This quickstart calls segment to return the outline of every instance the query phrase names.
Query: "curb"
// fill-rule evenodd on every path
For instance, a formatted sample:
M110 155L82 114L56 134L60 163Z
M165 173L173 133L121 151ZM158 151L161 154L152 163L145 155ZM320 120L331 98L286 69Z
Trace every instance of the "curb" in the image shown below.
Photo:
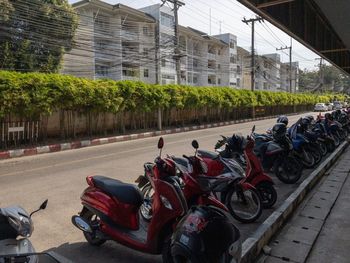
M288 219L292 214L296 210L307 194L322 177L325 173L335 162L347 147L349 144L346 140L323 162L309 175L289 197L285 200L283 204L270 215L254 233L251 237L247 238L242 245L242 256L241 263L247 263L254 262L262 250L265 245L267 245L272 237Z
M158 136L162 135L178 133L204 129L213 128L247 122L254 121L269 119L277 117L281 115L273 115L264 117L252 118L230 121L199 125L190 126L159 131L154 131L135 134L108 137L104 138L99 138L90 140L74 141L69 143L53 144L49 145L30 148L19 149L4 151L0 151L0 160L5 159L48 153L57 152L67 150L75 149L92 146L103 145L103 144L119 142ZM291 116L301 114L305 112L299 112L297 113L285 114Z

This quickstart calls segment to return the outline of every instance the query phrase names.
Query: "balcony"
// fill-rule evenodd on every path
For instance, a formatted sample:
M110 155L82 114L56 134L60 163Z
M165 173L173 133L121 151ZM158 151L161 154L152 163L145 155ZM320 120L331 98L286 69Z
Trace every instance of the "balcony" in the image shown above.
M210 53L208 51L208 57L207 55L208 59L212 60L216 60L216 54Z
M121 32L121 37L123 41L139 42L140 38L138 32L128 31L130 30L124 30L124 28Z

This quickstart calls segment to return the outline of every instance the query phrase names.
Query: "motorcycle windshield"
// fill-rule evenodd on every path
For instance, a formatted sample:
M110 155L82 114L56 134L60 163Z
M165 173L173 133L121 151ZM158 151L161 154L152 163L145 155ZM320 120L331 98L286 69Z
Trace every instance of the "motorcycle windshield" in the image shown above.
M235 174L239 177L243 177L245 176L245 172L241 165L235 160L230 158L221 158L223 163L224 163L225 167L231 172Z
M176 157L172 157L172 161L173 160L176 167L180 172L185 173L191 173L193 172L193 168L192 166L186 158Z

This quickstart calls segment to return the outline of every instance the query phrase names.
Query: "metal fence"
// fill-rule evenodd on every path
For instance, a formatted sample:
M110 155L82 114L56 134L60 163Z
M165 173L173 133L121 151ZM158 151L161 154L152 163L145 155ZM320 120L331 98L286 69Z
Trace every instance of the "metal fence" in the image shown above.
M0 123L0 148L5 149L13 146L15 147L19 145L26 144L37 143L39 136L39 131L40 121L22 121L8 122L4 121Z

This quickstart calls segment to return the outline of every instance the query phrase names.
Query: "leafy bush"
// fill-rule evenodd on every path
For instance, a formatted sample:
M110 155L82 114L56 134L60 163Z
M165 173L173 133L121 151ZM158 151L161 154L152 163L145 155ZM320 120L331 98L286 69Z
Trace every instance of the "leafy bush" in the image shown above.
M212 109L230 109L240 107L263 106L310 105L320 102L328 102L336 99L342 101L346 99L345 95L325 94L321 95L309 94L291 94L283 92L276 92L239 90L226 87L196 87L173 85L162 86L130 81L90 80L65 75L36 73L22 73L7 71L0 71L0 117L11 113L23 117L29 118L41 115L49 115L56 110L72 110L80 112L115 113L126 111L133 112L148 112L153 111L160 107L164 109L176 108L181 109L199 109L203 108Z

